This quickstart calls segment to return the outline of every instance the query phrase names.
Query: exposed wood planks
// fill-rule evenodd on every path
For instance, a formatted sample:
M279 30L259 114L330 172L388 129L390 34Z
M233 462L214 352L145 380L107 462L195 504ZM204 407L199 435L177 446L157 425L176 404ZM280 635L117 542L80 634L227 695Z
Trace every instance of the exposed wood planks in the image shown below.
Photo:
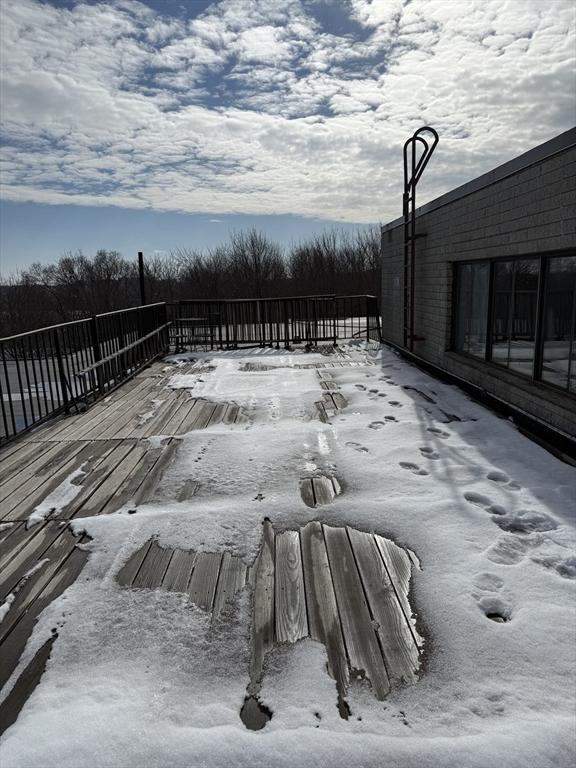
M318 475L311 478L306 478L300 482L300 490L301 496L305 504L310 507L331 504L334 500L341 492L341 488L337 478Z
M292 643L308 635L308 623L307 618L299 532L294 530L281 533L276 536L275 558L275 620L276 638L278 642L288 642Z
M36 653L25 669L20 675L14 686L0 705L0 735L4 733L16 720L24 704L38 684L43 673L56 636L49 638Z
M222 553L204 552L197 555L196 562L188 588L188 592L193 602L200 607L208 611L212 610L222 558Z
M222 613L227 605L241 589L243 589L246 583L246 574L247 570L245 565L240 558L232 556L229 552L224 552L222 559L218 583L214 600L213 611L213 619L217 619Z
M24 573L11 570L4 580L3 597L9 584L14 598L0 626L0 687L4 685L16 667L21 654L39 615L51 602L76 580L88 556L88 552L78 548L77 543L83 543L87 539L74 537L68 529L61 527L61 532L47 548L38 548L35 561L30 552L29 566ZM14 576L20 577L14 584Z
M311 638L324 644L327 653L329 674L336 680L339 694L345 695L349 678L348 666L332 578L321 524L317 522L310 522L300 532L309 629Z
M170 560L173 555L173 550L166 548L160 547L154 539L151 544L146 556L142 564L132 582L132 586L139 588L156 588L162 581L169 565Z
M390 690L390 685L377 637L372 626L372 620L347 534L346 529L324 526L324 533L337 603L348 657L353 672L369 679L376 697L381 700L387 696Z
M262 676L264 656L273 648L274 634L274 573L275 553L274 531L269 520L265 520L263 526L263 532L261 549L254 567L254 579L253 602L252 629L251 635L252 651L250 675L251 685L257 692Z
M376 629L390 679L411 683L415 681L419 665L419 651L387 572L385 565L373 536L348 527L348 533L371 613L374 619Z
M130 586L132 585L137 574L152 545L152 539L144 544L141 548L133 553L117 574L116 578L119 584L123 586Z
M328 659L328 672L336 681L340 707L352 676L367 677L378 700L386 697L392 684L416 682L421 652L414 629L398 596L400 590L408 606L411 561L403 550L386 539L351 528L336 528L313 521L300 530L288 530L275 534L270 522L265 519L260 552L249 574L253 602L251 639L252 647L249 694L256 695L261 685L265 657L275 643L292 643L309 636L325 645ZM117 575L118 582L127 586L187 592L192 602L212 614L213 621L219 617L233 598L247 584L247 568L241 559L228 552L195 552L161 548L156 541L151 541L135 553Z
M191 576L196 560L196 553L189 551L176 549L173 554L161 584L162 588L166 589L170 591L183 592L187 591Z

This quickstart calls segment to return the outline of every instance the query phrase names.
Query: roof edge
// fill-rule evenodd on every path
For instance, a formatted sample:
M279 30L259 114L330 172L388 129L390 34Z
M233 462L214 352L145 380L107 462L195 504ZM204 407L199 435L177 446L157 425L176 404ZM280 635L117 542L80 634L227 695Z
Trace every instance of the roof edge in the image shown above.
M568 149L576 144L576 126L512 159L488 172L440 196L416 209L416 215L423 215L465 196L473 193L502 180L506 177ZM381 233L394 229L403 224L403 217L399 217L381 227Z

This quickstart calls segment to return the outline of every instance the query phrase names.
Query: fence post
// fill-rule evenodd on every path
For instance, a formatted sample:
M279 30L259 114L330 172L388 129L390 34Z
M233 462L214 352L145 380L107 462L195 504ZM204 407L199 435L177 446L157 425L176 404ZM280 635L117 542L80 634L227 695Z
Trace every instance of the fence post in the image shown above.
M333 346L335 347L337 346L338 330L338 322L337 318L338 310L338 303L335 295L332 297L333 305Z
M101 349L98 330L97 317L96 315L92 315L90 319L90 333L94 363L99 362L102 358ZM104 391L103 370L98 366L96 376L98 389L102 392Z
M68 414L70 410L68 392L68 383L65 374L61 347L57 329L56 328L54 334L56 358L59 375L62 404L63 404L65 413Z
M141 304L144 305L146 304L145 286L144 265L143 252L138 252L139 283L140 287L140 292Z

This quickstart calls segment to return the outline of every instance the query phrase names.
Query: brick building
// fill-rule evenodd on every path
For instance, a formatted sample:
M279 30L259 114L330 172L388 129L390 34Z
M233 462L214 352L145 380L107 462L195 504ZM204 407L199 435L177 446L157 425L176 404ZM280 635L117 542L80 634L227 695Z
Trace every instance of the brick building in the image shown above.
M418 363L463 386L484 401L499 407L521 423L547 434L545 439L576 446L576 131L572 129L417 209L414 272L414 320L411 353L404 339L404 230L402 217L382 227L382 332L384 340Z

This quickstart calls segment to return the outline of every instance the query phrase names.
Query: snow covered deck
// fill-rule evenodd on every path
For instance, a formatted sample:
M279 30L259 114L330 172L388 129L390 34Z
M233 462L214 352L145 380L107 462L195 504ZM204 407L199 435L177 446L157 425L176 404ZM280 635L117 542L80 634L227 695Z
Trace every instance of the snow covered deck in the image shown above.
M244 350L189 356L154 365L87 412L63 418L33 432L0 453L0 719L7 730L0 744L3 766L186 765L304 765L315 755L331 765L381 765L383 749L393 764L499 766L504 752L509 765L561 765L569 757L574 653L574 471L516 432L514 427L376 345L356 342L326 353ZM260 741L244 727L239 715L247 696L259 700L272 715ZM552 638L556 671L542 657Z

